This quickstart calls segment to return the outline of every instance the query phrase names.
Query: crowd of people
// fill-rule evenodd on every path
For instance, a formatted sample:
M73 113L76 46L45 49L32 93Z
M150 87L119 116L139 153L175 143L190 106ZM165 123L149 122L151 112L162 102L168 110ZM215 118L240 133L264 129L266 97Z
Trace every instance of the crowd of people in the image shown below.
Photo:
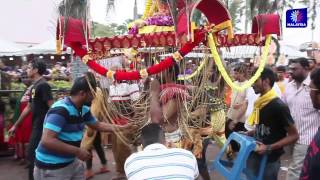
M69 95L54 102L50 85L47 82L45 76L47 72L46 64L42 61L35 60L26 68L27 76L32 80L32 84L27 88L22 97L23 102L20 107L17 120L8 133L21 139L16 147L17 154L23 158L24 146L30 136L27 154L29 174L29 179L84 179L93 177L92 166L92 146L95 149L101 161L100 174L109 172L103 148L101 146L101 137L100 132L118 132L129 134L141 128L141 137L142 151L125 155L126 158L117 162L117 176L113 179L196 179L199 175L204 179L210 179L205 159L205 151L208 144L208 138L203 141L203 150L196 155L190 151L178 148L168 143L178 130L174 125L177 120L177 115L172 111L174 95L165 100L161 99L163 91L158 80L152 80L150 87L150 123L143 127L125 123L115 124L102 123L90 110L90 105L95 96L94 92L99 91L99 85L91 72L74 80ZM284 147L293 147L292 160L287 175L287 180L303 179L303 180L319 178L320 160L320 133L318 129L320 125L320 70L314 62L304 58L298 58L290 61L289 66L269 67L265 68L256 82L249 88L244 91L231 91L229 103L224 101L222 106L216 111L211 112L211 129L214 129L215 113L225 111L226 116L221 116L223 128L209 131L208 135L221 144L225 143L225 139L233 132L238 132L254 138L257 144L256 150L248 157L247 168L256 174L259 170L259 164L263 155L267 154L268 158L264 172L264 179L277 179L280 168L280 158L284 152ZM240 63L230 70L237 85L245 84L256 69ZM232 143L228 155L230 160L235 158L240 146L236 143ZM178 74L169 70L165 79L166 83L173 83ZM68 75L67 69L58 64L55 68L59 70L60 74ZM115 159L122 155L115 152L125 151L117 143L114 153ZM83 141L88 137L92 137L88 147ZM187 90L183 92L187 101ZM86 169L82 162L86 160Z
M0 99L1 107L3 104L4 110L5 127L10 128L14 122L18 120L19 116L27 106L30 100L32 83L34 83L32 79L28 76L27 71L30 65L23 62L21 66L20 65L12 66L6 65L0 60L0 84L1 90L4 90L8 92L2 92L2 98ZM53 98L58 99L66 94L66 89L68 89L71 84L71 78L70 63L64 63L58 62L53 65L49 64L50 65L46 64L46 68L43 73L42 76L45 80L49 81L50 87L60 90L54 94ZM18 133L13 137L9 137L9 144L13 146L16 151L15 156L17 160L21 160L20 161L21 166L26 164L26 146L29 142L31 134L32 126L32 112L28 113L19 127ZM8 101L9 106L5 105L7 100ZM20 91L23 93L17 92L13 91Z
M71 80L71 65L72 64L68 63L57 62L52 65L48 66L47 64L47 68L43 76L48 80L67 80L67 81ZM24 63L22 63L22 65L11 66L7 66L0 60L0 71L5 74L9 77L11 81L17 81L21 82L24 79L28 79L27 74L28 64Z

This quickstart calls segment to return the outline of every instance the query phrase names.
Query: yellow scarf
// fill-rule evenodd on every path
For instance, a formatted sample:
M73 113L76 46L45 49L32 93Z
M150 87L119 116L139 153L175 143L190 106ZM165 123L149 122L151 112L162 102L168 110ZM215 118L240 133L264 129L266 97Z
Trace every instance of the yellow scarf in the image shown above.
M259 97L254 104L254 109L252 113L249 117L248 122L250 126L252 126L258 124L259 124L259 116L260 110L272 100L277 97L277 95L274 89L272 89L265 94L264 95Z

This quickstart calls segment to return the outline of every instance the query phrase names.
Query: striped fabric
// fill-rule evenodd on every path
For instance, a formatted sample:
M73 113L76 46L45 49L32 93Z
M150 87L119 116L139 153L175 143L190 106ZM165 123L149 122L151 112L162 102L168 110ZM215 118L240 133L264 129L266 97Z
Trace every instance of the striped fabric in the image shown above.
M181 139L181 134L182 134L180 130L181 129L177 129L177 130L170 133L165 133L165 138L167 142L175 143L180 141Z
M127 101L132 100L134 101L139 99L140 95L139 86L137 85L139 84L118 83L120 84L114 84L110 86L110 90L109 95L111 101Z
M298 131L299 135L299 139L297 143L305 145L309 145L317 131L320 126L320 112L313 108L312 101L311 101L309 85L310 83L310 77L308 76L303 82L298 90L297 85L294 81L289 83L286 88L282 99L288 106Z
M186 150L182 149L175 148L167 149L164 145L160 144L153 144L148 146L142 151L133 154L126 160L125 165L125 170L128 180L140 180L144 179L153 180L162 180L167 179L180 180L195 179L199 173L196 159L192 153Z
M95 118L91 115L90 110L88 106L83 106L81 112L77 110L70 99L71 98L65 98L65 99L58 101L52 105L51 109L48 112L44 121L44 128L48 129L57 133L58 139L68 144L79 147L83 136L83 130L85 124L92 124L96 123ZM36 163L39 168L62 167L75 160L75 156L69 155L58 154L54 152L47 149L40 143L36 151Z

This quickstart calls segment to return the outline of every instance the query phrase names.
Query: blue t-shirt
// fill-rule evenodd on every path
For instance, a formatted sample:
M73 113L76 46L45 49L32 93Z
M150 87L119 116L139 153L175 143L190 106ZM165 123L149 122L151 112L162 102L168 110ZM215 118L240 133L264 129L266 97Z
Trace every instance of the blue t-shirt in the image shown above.
M83 106L80 112L72 102L69 97L67 97L58 101L52 105L45 118L43 128L48 129L57 133L58 135L58 139L63 142L71 145L79 147L83 136L83 132L85 124L95 124L96 120L91 114L89 106ZM36 150L36 165L40 168L48 169L65 167L66 166L74 161L76 157L73 155L60 154L47 149L40 143Z

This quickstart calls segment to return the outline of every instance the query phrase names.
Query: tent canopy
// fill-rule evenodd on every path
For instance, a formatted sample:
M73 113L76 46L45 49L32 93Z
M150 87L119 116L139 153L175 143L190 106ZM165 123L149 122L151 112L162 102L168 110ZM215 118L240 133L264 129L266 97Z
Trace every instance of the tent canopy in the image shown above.
M32 54L55 54L56 52L56 41L54 39L50 39L50 40L44 42L29 48L24 49L24 50L19 51L20 54L25 54L23 55Z
M306 52L302 52L298 49L300 48L295 46L289 45L281 45L280 50L280 54L284 54L286 57L291 58L306 57L307 57L307 53Z
M20 51L21 51L22 47L19 46L19 45L12 42L0 39L0 56L8 56L13 55Z

